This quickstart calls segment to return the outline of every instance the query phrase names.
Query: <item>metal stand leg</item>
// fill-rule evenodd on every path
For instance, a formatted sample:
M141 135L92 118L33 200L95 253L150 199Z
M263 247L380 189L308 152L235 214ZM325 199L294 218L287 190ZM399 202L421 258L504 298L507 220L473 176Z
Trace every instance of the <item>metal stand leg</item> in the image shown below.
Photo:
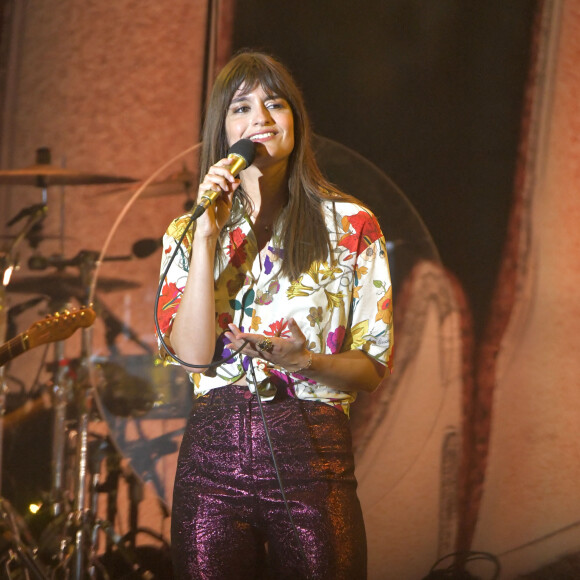
M52 459L51 463L52 473L52 479L50 499L51 516L56 517L64 512L64 479L66 436L66 418L68 394L66 387L67 378L66 373L68 369L64 364L64 342L56 342L55 347L55 364L53 392L52 394L54 414L52 433L53 440L52 447Z
M15 513L7 500L0 498L0 519L2 523L2 531L0 543L0 554L4 554L6 557L0 560L5 567L7 578L18 577L22 577L21 572L24 574L24 578L33 578L36 580L48 580L49 577L41 565L37 562L32 548L24 542L21 536ZM17 568L18 572L14 572L13 568Z

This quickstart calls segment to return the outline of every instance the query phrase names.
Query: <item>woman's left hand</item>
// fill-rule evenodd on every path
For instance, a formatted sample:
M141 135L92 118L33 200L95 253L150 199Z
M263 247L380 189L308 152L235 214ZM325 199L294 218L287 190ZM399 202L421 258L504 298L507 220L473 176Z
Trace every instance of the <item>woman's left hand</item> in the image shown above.
M290 372L294 372L305 367L308 363L312 354L306 347L306 338L293 318L289 318L288 327L291 333L291 337L287 338L250 333L243 333L235 324L229 324L230 332L225 333L226 338L232 342L226 347L235 350L241 348L244 342L248 341L240 353L253 357L258 357L281 367Z

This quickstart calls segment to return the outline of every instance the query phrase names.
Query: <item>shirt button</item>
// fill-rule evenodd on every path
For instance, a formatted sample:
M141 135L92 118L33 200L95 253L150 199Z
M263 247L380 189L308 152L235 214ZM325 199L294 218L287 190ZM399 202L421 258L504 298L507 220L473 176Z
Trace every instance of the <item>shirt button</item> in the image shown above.
M248 390L246 390L243 395L245 399L250 399L252 397L252 393Z

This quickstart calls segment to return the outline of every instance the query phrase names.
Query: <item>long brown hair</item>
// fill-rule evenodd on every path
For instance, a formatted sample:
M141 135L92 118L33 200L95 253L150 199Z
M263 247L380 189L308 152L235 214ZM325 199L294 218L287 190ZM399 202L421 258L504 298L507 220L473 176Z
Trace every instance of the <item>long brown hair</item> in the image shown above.
M311 142L311 128L301 93L289 72L278 60L262 52L244 51L237 54L221 71L216 80L207 106L202 135L203 142L200 165L201 175L205 175L212 164L227 155L228 146L225 128L226 113L236 91L242 86L251 88L259 84L268 93L286 99L292 111L294 122L294 148L289 159L287 176L289 196L288 202L278 219L275 229L284 252L280 273L293 280L308 269L313 261L325 261L330 250L329 236L322 212L323 200L342 201L358 201L337 189L324 178L316 162ZM241 204L240 210L247 211L251 208L250 200L240 186L238 190ZM239 222L242 213L233 211L229 226Z

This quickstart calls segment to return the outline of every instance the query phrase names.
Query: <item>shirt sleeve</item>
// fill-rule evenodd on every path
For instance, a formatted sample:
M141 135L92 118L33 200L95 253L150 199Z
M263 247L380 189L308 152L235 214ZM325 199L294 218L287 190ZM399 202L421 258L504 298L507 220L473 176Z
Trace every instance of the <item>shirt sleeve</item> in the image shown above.
M189 216L182 216L171 223L163 237L163 249L160 278L164 276L167 269L162 285L156 313L160 331L164 341L170 352L164 347L159 336L157 336L160 356L165 362L176 362L171 356L172 351L170 337L172 325L179 306L189 271L190 252L192 237L191 229L188 231L182 242L178 244L189 222Z
M366 352L374 359L392 369L393 341L393 323L392 288L385 239L375 216L367 210L362 210L356 214L343 217L343 229L347 232L341 239L355 251L355 271L353 286L350 320L342 350L360 349Z

